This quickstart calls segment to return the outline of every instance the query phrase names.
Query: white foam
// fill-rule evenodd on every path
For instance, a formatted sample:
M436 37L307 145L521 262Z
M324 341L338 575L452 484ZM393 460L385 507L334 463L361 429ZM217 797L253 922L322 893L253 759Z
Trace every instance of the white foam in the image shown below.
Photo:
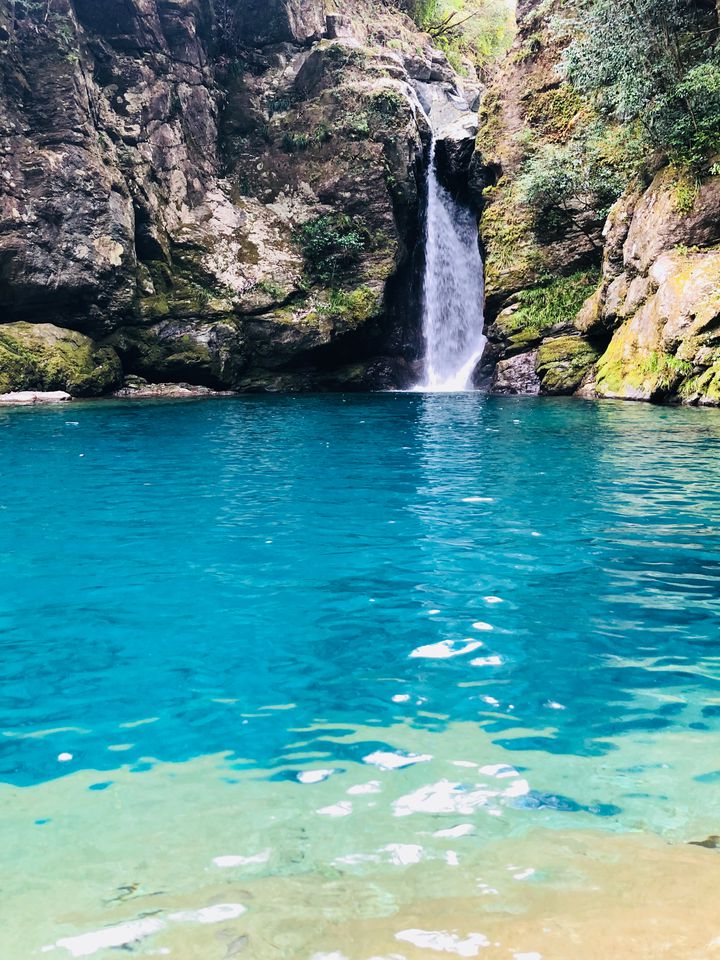
M347 816L351 814L353 810L352 803L349 801L341 801L337 803L317 810L318 814L337 818Z
M491 631L495 628L490 624L486 622L481 621L477 621L472 624L473 628L480 631Z
M116 947L123 947L163 930L166 926L165 922L158 918L144 918L72 937L60 938L54 946L65 949L74 957L90 956L101 950ZM52 949L51 945L42 949L46 951Z
M375 780L362 784L358 784L351 787L346 791L348 795L352 795L375 794L381 792L381 785L380 781Z
M189 923L212 924L238 918L246 912L247 908L241 904L233 903L224 903L193 910L181 911L170 914L168 919L174 922Z
M469 497L463 498L462 503L491 503L495 502L494 498L486 497L473 496Z
M458 838L469 835L475 832L475 828L473 824L466 823L464 824L458 824L457 826L450 828L438 830L433 835L434 837L443 838Z
M411 699L409 694L397 694L392 697L392 701L396 703L402 703L407 702Z
M482 934L472 933L462 940L460 935L444 931L427 931L419 929L408 929L395 934L395 939L410 943L417 947L450 953L463 957L477 957L481 949L490 945L488 938Z
M411 793L399 798L393 805L394 815L398 817L419 813L459 813L463 815L470 815L480 806L484 805L496 792L483 787L470 792L460 784L446 780L442 780L433 784L426 785Z
M455 641L445 640L434 644L424 645L417 648L412 651L409 656L413 658L445 659L470 653L482 646L482 643L478 641L467 641L461 648L455 648Z
M502 665L503 661L501 657L497 655L491 655L486 657L475 658L471 661L471 665L479 667L484 666L498 666Z
M405 866L419 863L423 856L423 850L422 846L415 844L401 844L389 844L382 848L382 852L388 853L392 863L397 866Z
M304 784L313 784L321 782L328 779L335 771L332 769L321 769L317 770L302 771L297 776L298 781Z
M384 751L376 751L363 758L363 762L373 765L382 770L387 770L398 769L418 763L427 762L433 759L431 755L413 754L406 755Z
M480 767L480 772L485 775L498 778L516 777L520 775L517 770L508 764L500 763L502 764L487 765Z
M223 868L230 868L247 865L265 863L269 860L271 849L267 849L257 854L245 856L241 855L226 855L213 858L213 864L218 867Z

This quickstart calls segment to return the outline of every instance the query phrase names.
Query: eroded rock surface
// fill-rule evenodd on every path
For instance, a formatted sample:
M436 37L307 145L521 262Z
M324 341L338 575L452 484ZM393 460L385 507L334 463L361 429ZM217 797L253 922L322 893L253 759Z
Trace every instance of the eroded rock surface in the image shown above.
M96 347L120 358L121 374L137 374L152 381L186 381L215 389L309 389L320 386L407 385L420 352L417 312L411 293L428 128L416 89L418 75L428 89L462 99L459 82L444 56L402 14L359 1L328 25L322 0L106 0L53 0L48 4L0 0L0 323L50 324L90 337Z

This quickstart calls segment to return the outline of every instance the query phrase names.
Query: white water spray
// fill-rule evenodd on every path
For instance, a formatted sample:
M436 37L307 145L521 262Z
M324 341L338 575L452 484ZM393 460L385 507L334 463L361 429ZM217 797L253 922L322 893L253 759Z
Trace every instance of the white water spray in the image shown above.
M433 141L427 176L426 261L424 284L424 306L423 329L426 346L424 382L417 389L433 392L451 392L473 389L472 376L485 348L483 304L484 300L483 264L478 245L477 222L471 211L456 201L438 180L435 164L435 145Z

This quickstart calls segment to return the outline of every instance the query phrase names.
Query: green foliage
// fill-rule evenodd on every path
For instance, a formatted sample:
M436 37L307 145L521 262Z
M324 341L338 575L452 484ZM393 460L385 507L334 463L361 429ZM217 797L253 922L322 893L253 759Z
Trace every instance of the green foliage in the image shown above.
M436 46L443 50L455 69L462 68L462 58L469 58L480 68L497 59L509 49L514 35L515 26L512 5L508 0L394 0L394 4L409 13L420 27L431 35Z
M283 135L282 142L282 148L288 153L297 153L308 149L311 141L308 133L298 133L286 131Z
M579 91L595 95L600 111L620 122L639 121L652 148L660 148L677 164L700 168L720 145L720 64L714 43L716 25L714 12L688 0L587 0L580 7L574 26L575 39L566 52L565 65L570 79Z
M325 216L321 216L303 225L298 232L299 242L310 274L322 282L333 282L339 271L349 270L356 264L367 245L367 236L358 220L344 215L331 214Z
M597 285L599 275L597 270L575 272L571 276L554 278L544 285L523 292L520 296L520 308L513 316L513 325L519 329L528 329L540 332L554 326L572 324L585 301L593 292Z
M371 102L371 110L380 116L386 119L396 119L408 111L408 103L406 99L398 90L391 88L386 88L373 95Z
M544 143L526 161L518 186L520 200L542 214L554 213L571 221L578 212L593 210L603 214L620 194L628 179L607 157L602 148L602 139L597 129L565 144Z
M542 142L534 149L532 143L518 183L518 194L521 201L535 210L537 220L542 215L548 224L575 221L580 213L593 212L601 217L606 215L610 207L641 169L647 154L647 143L638 124L609 124L598 117L589 120L585 114L574 126L578 128L570 140L563 142Z
M370 119L368 113L364 111L351 112L346 115L343 126L346 132L352 136L363 139L370 135Z
M673 189L675 206L678 211L683 214L689 214L693 209L700 191L701 184L697 176L687 169L681 169L676 172L676 176L673 182Z

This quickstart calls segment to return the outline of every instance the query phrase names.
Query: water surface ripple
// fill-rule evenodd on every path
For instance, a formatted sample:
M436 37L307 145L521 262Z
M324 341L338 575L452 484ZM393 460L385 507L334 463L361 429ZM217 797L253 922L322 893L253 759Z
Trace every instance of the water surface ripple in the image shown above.
M298 742L331 766L389 748L382 730L399 722L438 731L457 721L475 725L505 749L601 757L628 734L691 730L707 735L707 750L716 745L720 718L720 417L716 413L613 404L491 399L472 394L241 399L209 403L101 404L2 413L0 613L3 646L0 777L25 786L69 773L57 754L72 753L74 768L113 769L120 755L107 747L127 740L121 761L142 766L229 751L246 767L292 777ZM341 744L326 734L337 724L376 729L376 739Z

